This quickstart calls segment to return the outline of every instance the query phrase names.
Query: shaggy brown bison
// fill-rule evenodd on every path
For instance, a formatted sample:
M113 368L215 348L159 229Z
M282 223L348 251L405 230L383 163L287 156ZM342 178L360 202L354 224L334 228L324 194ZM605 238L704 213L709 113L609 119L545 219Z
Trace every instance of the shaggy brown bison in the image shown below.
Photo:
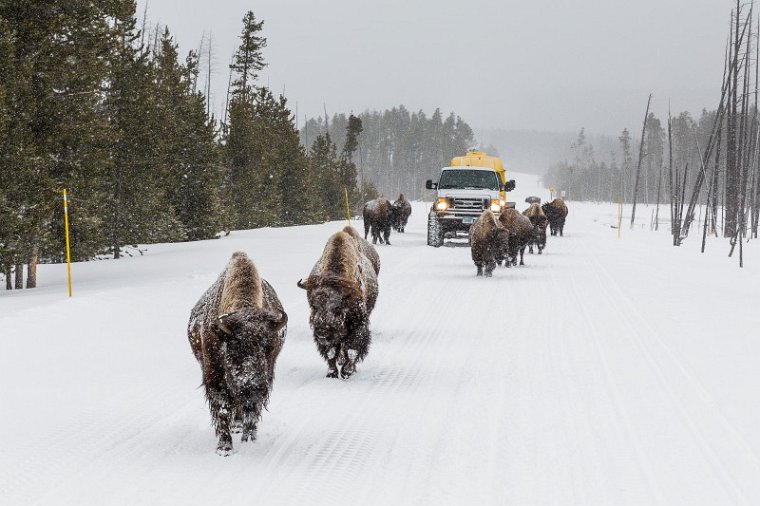
M376 244L379 238L381 244L384 243L390 245L389 239L392 225L396 217L399 213L399 209L394 207L386 198L378 198L366 203L363 208L363 216L365 233L364 237L366 240L371 228L372 236L372 243Z
M509 243L510 232L498 222L494 214L491 210L485 210L470 228L470 234L471 256L477 268L477 276L482 276L491 277L492 273L496 266L496 260L503 251L507 250Z
M566 217L568 214L568 209L564 201L560 198L555 198L552 202L543 204L542 209L547 217L549 224L551 236L556 236L558 232L560 236L563 236L563 231Z
M548 223L547 217L546 216L538 203L534 203L522 213L531 220L530 221L533 226L533 236L528 244L529 253L533 254L533 247L535 244L540 255L546 244L546 230Z
M412 211L412 206L405 198L403 194L400 194L399 198L391 205L398 210L397 211L394 218L393 227L397 232L404 233L408 220L408 219Z
M235 252L225 269L192 309L188 327L188 336L192 350L202 369L204 387L218 441L217 453L226 457L232 452L231 425L242 430L242 441L255 440L257 421L268 401L273 382L275 362L285 340L287 316L273 288L261 278L254 264L244 252Z
M517 257L519 252L520 260L520 265L524 265L523 259L525 248L533 236L533 228L529 219L513 208L509 208L502 210L498 219L499 223L510 231L510 235L508 249L502 253L501 258L496 260L504 259L507 267L511 265L517 265Z
M322 255L313 268L308 278L298 282L298 286L306 290L311 313L310 321L318 351L328 364L327 377L335 378L339 375L344 379L350 377L356 370L356 364L364 359L368 351L371 339L369 328L369 319L378 295L377 268L365 252L366 247L375 249L363 240L366 245L359 244L351 233L340 231L329 238Z

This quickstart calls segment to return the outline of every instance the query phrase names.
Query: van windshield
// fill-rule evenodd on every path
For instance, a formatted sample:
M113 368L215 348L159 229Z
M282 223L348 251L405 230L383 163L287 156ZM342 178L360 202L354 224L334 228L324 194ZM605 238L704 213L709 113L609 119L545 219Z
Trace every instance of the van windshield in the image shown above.
M480 189L499 190L499 184L498 177L495 172L479 170L473 170L464 169L460 170L446 170L442 172L438 188L443 189L461 188L462 189Z

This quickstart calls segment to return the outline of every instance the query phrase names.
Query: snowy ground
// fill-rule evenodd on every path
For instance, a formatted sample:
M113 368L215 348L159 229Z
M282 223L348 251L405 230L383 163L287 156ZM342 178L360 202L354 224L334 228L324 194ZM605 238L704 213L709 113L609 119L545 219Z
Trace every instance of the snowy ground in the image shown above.
M750 243L744 271L726 256L727 244L713 240L706 255L699 255L696 236L682 248L670 247L666 233L624 229L620 240L613 228L614 206L571 203L565 238L550 238L544 255L527 255L525 268L498 269L492 279L477 278L466 247L425 247L425 211L417 204L406 234L392 234L393 247L381 247L380 299L372 318L373 348L350 381L323 378L327 368L315 350L308 324L306 297L295 282L309 272L327 237L344 223L239 232L217 241L149 246L144 256L74 265L74 299L65 298L65 266L41 266L39 289L0 294L0 503L74 505L125 504L328 504L697 505L760 504L760 348L757 280L760 273L760 251ZM187 342L185 327L191 306L223 268L232 251L246 250L278 292L290 317L288 338L278 363L273 395L254 444L240 445L229 459L218 457L200 385L200 371ZM540 192L533 177L517 175L516 201ZM642 222L649 220L649 210L641 208Z

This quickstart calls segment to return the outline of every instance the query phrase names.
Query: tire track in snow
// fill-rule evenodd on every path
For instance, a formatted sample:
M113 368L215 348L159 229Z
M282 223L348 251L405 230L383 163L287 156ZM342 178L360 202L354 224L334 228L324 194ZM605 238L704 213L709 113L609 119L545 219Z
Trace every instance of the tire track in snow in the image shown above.
M684 398L689 397L692 404L713 404L704 386L688 373L684 365L672 355L644 316L636 310L635 306L616 281L598 259L594 258L595 272L599 283L604 289L610 300L620 300L628 312L621 312L621 321L629 331L631 339L662 387L669 397L706 458L736 504L752 504L743 490L748 487L740 486L732 472L728 471L715 449L691 413ZM700 422L704 424L717 415L720 430L729 434L716 434L725 441L727 435L733 445L738 443L747 454L747 465L754 467L757 472L756 476L760 476L757 456L739 434L717 410L708 405L706 409L699 409L701 415ZM675 378L668 378L659 362L664 359L668 362L669 370L676 370L680 377L686 381L686 386L677 393L673 383ZM664 357L655 358L654 353L658 348L666 353ZM646 340L644 333L651 337ZM633 321L634 316L638 321Z
M626 310L634 307L615 280L608 275L601 277L607 271L599 257L584 256L584 263L592 279L585 279L583 289L587 291L591 282L602 295L598 300L604 301L605 309L594 308L595 314L617 314L615 344L623 344L632 351L625 356L630 362L627 366L629 372L635 359L642 362L641 370L650 370L652 377L640 374L635 378L637 385L629 384L624 387L630 392L632 388L648 392L647 404L657 403L658 407L651 412L664 420L666 411L673 411L685 428L669 445L655 449L660 457L662 451L672 446L672 451L689 452L697 451L702 454L704 464L713 470L709 473L703 468L699 470L706 476L711 476L718 479L726 495L731 498L733 504L749 504L744 493L722 464L688 412L681 398L691 390L696 390L699 396L705 394L701 385L691 384L676 393L672 377L668 378L653 356L655 348L644 345L640 327L651 329L642 315L637 314L638 320L635 324L632 317ZM635 439L641 467L646 470L650 485L660 483L652 469L660 469L663 473L662 458L648 456L654 451L651 441L643 442L641 438L641 429L634 429L629 421L632 416L634 406L625 394L617 393L622 421ZM653 489L659 502L668 505L672 499L667 498L673 494L673 489L665 490L657 484ZM605 358L611 345L600 340L598 331L591 332L599 348L600 356ZM668 432L673 439L674 433L665 425L653 429L656 433L647 433L647 440L655 436L661 439ZM583 306L590 327L596 329L596 325L584 301ZM609 366L604 364L610 375L609 382L618 391L617 381ZM694 467L699 461L678 459L684 465ZM574 282L573 287L580 301L583 296ZM651 383L653 377L657 385L646 389L645 384ZM682 474L683 470L671 469L669 473ZM693 443L689 443L683 439L689 433ZM724 501L726 497L722 496L715 500ZM716 490L703 488L703 492ZM610 288L617 287L617 293ZM631 408L625 408L626 402ZM704 486L705 480L699 482Z

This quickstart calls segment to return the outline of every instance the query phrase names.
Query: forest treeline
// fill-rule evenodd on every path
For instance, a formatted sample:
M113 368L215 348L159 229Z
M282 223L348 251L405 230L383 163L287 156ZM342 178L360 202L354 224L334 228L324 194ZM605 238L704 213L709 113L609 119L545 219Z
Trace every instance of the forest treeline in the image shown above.
M620 200L632 203L631 227L634 223L637 205L655 203L653 226L657 227L659 204L666 204L674 246L679 246L701 219L696 215L704 210L700 233L703 253L708 233L730 239L730 257L738 246L739 266L743 265L742 246L744 238L757 238L760 224L760 63L760 27L753 12L755 6L737 0L732 13L718 107L713 110L703 110L697 119L687 112L661 119L649 112L652 96L649 97L639 136L624 129L619 137L619 149L606 161L599 161L592 145L586 142L583 128L573 146L574 157L551 166L544 179L545 186L565 190L569 198L579 200L608 201Z
M632 202L634 185L639 158L640 131L631 132L628 128L624 128L617 137L618 144L615 149L598 150L588 139L583 127L571 146L572 158L552 164L544 176L544 185L565 191L568 198L575 200L615 202L619 199L627 203ZM667 187L662 184L667 177L665 169L668 165L671 147L668 141L667 117L664 122L653 113L649 113L647 118L638 195L638 202L648 203L667 202ZM671 122L672 156L674 166L684 167L688 164L693 170L700 166L700 152L697 146L706 146L715 116L715 111L703 110L699 118L695 118L688 112L683 112L673 117Z
M346 194L355 211L364 200L376 197L375 183L390 195L400 188L420 187L411 171L425 171L453 152L460 152L473 138L469 126L453 115L445 119L437 111L429 120L421 113L408 113L403 107L382 113L335 116L327 129L314 124L300 135L286 98L259 84L259 74L265 66L263 24L251 11L243 17L240 43L230 66L230 84L223 119L211 116L199 71L201 55L195 50L182 57L168 27L147 35L144 20L137 20L134 0L45 2L23 0L0 3L0 270L8 289L36 286L36 263L64 260L63 189L68 189L73 260L134 254L137 244L208 239L233 229L314 223L346 217ZM437 142L433 155L426 143Z
M438 177L441 167L448 165L453 157L461 155L475 145L473 130L463 119L453 113L444 116L439 108L428 117L424 111L410 112L403 105L384 111L365 111L358 115L363 129L353 160L359 169L359 180L372 185L383 196L393 199L403 192L411 199L421 199L425 180ZM326 122L324 117L307 119L300 131L302 145L309 146L314 136L327 132L341 147L350 116L335 114ZM493 148L488 148L490 154L495 154Z

